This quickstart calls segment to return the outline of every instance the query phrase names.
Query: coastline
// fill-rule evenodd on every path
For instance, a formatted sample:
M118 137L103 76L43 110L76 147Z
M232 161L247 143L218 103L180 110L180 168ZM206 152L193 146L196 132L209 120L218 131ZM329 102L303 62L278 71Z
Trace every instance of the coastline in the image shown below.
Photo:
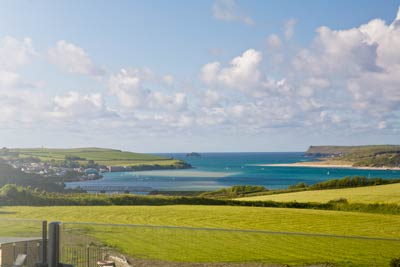
M342 164L334 164L327 162L320 162L316 161L318 162L301 162L282 164L259 164L256 166L275 167L299 167L320 168L342 168L351 169L372 170L400 170L400 167L371 167L365 166L367 167L352 166L349 162L349 164L340 163Z

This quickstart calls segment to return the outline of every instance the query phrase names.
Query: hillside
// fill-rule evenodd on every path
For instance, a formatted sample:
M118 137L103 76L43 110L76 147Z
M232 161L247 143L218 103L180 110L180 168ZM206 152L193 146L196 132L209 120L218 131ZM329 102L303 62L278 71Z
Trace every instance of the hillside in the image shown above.
M325 203L332 200L345 199L351 203L381 203L400 204L400 183L393 184L362 187L337 189L321 190L315 190L278 194L248 197L240 198L236 200L249 201L266 201L270 200L280 202L288 202L292 201L303 202L320 202Z
M308 150L306 151L305 156L324 157L324 160L328 165L331 160L340 161L351 163L350 164L355 167L400 167L400 145L369 145L367 146L310 146Z
M182 161L160 156L154 155L130 152L113 149L97 148L84 148L62 149L40 148L17 148L15 149L7 149L6 154L3 148L3 155L22 158L37 158L44 162L61 162L67 159L75 161L81 164L85 164L89 161L94 161L95 164L107 166L154 166L176 168L187 168L191 166Z

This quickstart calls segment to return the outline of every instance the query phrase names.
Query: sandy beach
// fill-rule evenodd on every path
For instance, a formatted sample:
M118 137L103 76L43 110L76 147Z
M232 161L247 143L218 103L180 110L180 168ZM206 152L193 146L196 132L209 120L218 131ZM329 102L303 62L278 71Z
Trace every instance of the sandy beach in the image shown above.
M336 163L331 163L328 161L317 161L315 162L300 162L285 164L259 164L258 166L279 167L301 167L322 168L349 168L354 169L375 170L400 170L400 168L398 167L355 167L351 165L351 163L345 164L347 163L334 164Z

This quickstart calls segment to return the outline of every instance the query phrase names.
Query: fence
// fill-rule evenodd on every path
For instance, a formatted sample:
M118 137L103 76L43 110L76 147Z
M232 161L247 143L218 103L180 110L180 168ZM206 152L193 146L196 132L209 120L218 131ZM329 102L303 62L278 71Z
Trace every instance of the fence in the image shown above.
M178 227L135 225L85 224L73 223L66 223L61 225L61 260L77 267L97 267L100 260L110 260L117 263L117 267L138 266L170 266L239 266L256 266L271 266L271 264L284 264L300 266L307 266L314 264L330 263L336 266L388 266L391 259L400 256L400 239L350 236L339 236L319 234L280 232L249 230Z
M33 266L38 263L46 260L46 238L47 224L45 221L33 220L2 219L0 221L0 266L4 267L13 266L18 256L23 260L22 264L29 266Z

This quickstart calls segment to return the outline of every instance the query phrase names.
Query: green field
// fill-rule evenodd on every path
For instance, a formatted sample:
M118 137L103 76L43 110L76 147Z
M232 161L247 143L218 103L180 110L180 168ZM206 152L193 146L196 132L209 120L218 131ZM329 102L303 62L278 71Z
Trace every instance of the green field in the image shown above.
M177 164L181 161L155 155L130 152L113 149L97 148L84 148L62 149L40 148L21 148L16 149L9 149L10 152L18 153L20 157L33 157L38 158L42 161L49 162L53 160L57 162L64 161L66 156L78 157L83 160L76 160L81 163L87 163L87 161L92 160L100 165L113 166L126 166L149 165L173 165Z
M297 192L278 194L258 196L240 198L236 200L257 201L265 201L270 200L280 202L287 202L291 201L304 202L320 202L324 203L333 200L337 200L341 198L345 198L351 203L377 203L400 204L400 182L395 184L382 185L365 187L347 188L340 189L318 190L313 190Z
M270 263L299 264L322 262L332 262L342 266L387 266L390 259L400 255L400 241L352 239L329 237L263 233L257 232L233 232L218 230L208 231L197 229L173 228L157 228L141 226L132 227L126 226L98 226L64 223L63 228L70 243L75 245L78 239L80 245L84 245L84 237L92 243L94 239L103 244L111 245L126 254L135 258L185 262L261 262ZM64 222L86 222L197 227L233 229L247 229L286 232L297 232L338 235L392 238L400 238L400 215L391 215L330 211L290 209L220 206L125 206L95 207L1 207L0 218L31 218L63 221ZM22 227L24 222L7 227L0 227L0 232L3 236L10 232L16 233L16 228L25 231L31 227Z

